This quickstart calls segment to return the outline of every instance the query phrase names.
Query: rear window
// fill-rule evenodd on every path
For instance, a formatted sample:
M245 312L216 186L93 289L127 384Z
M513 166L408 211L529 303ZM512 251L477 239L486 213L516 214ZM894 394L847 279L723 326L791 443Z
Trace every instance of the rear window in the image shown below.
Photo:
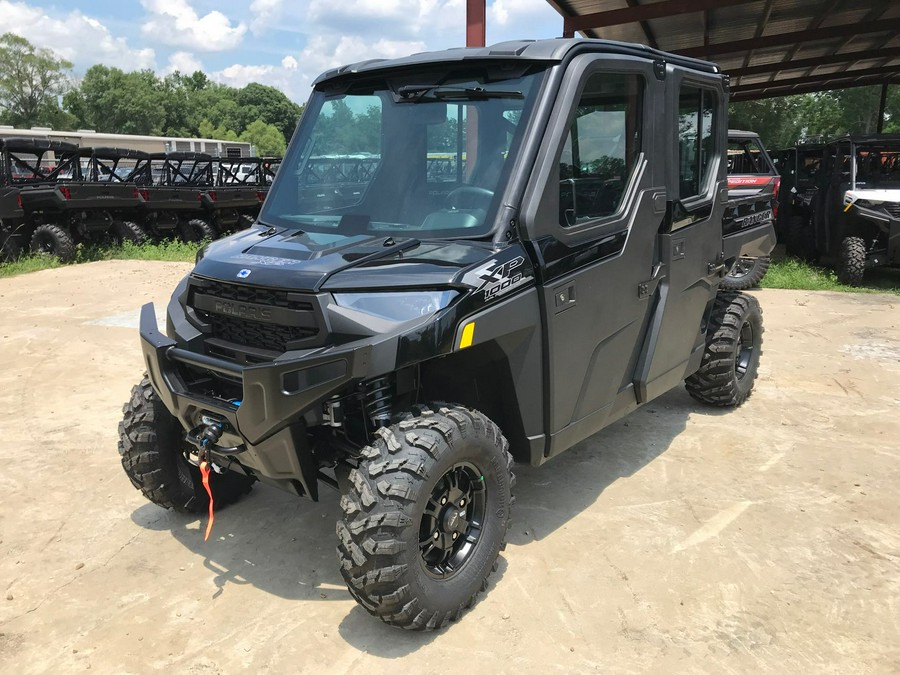
M727 167L729 175L768 175L774 173L770 166L765 153L758 139L729 139L727 150Z

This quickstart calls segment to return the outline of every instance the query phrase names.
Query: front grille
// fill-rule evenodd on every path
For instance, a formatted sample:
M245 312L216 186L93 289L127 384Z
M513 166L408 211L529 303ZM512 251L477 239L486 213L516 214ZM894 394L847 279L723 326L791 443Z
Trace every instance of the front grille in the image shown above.
M239 345L278 352L285 352L291 343L312 337L318 333L317 329L283 326L258 322L221 315L207 313L210 324L212 328L211 334L215 338Z
M319 346L325 336L323 315L316 296L279 289L271 289L197 278L191 278L188 305L192 307L204 333L207 354L248 363L271 359L288 350Z

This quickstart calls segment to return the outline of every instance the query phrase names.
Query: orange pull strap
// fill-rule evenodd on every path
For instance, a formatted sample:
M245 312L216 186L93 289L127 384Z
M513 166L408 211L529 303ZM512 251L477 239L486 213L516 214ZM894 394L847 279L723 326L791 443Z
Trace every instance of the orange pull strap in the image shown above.
M204 460L200 462L199 466L202 478L202 483L209 496L208 517L208 522L205 533L204 541L207 541L214 522L214 505L212 491L209 483L210 469L209 462Z

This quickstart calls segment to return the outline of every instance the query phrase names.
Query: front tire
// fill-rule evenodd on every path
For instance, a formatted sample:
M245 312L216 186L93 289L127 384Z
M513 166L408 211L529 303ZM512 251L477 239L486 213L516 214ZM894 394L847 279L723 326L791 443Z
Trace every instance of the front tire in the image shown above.
M759 285L769 268L771 260L768 256L756 257L745 257L738 259L729 273L720 283L720 288L727 290L746 290Z
M840 244L837 274L840 282L850 286L858 286L862 284L866 262L866 246L864 240L858 237L845 237Z
M751 393L756 377L762 349L763 326L761 309L757 300L752 296L736 292L719 292L716 297L709 321L706 347L699 370L685 380L687 392L694 398L706 404L725 407L736 407L744 403Z
M119 424L119 439L118 448L124 470L132 483L150 501L164 508L186 513L204 512L208 504L208 496L202 484L199 469L187 461L183 454L185 447L184 433L179 422L165 407L153 389L148 378L144 377L140 383L133 388L130 400L123 408L123 419ZM216 508L231 503L250 491L253 479L232 471L221 474L214 472L210 473L210 484Z
M514 481L507 441L494 423L477 411L457 405L436 404L432 407L421 406L405 420L377 432L375 441L363 450L358 468L349 473L350 486L341 500L343 516L337 525L338 557L349 592L365 610L389 624L411 630L437 630L460 616L487 587L489 576L496 568L509 525Z

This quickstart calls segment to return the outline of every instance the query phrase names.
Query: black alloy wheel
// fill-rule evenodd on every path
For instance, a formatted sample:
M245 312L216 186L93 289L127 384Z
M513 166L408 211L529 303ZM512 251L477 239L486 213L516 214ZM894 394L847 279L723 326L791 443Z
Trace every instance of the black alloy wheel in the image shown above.
M481 471L471 463L463 462L455 465L440 478L431 494L422 516L419 531L419 546L426 571L431 576L442 579L450 578L459 571L471 556L481 537L486 509L486 486Z

